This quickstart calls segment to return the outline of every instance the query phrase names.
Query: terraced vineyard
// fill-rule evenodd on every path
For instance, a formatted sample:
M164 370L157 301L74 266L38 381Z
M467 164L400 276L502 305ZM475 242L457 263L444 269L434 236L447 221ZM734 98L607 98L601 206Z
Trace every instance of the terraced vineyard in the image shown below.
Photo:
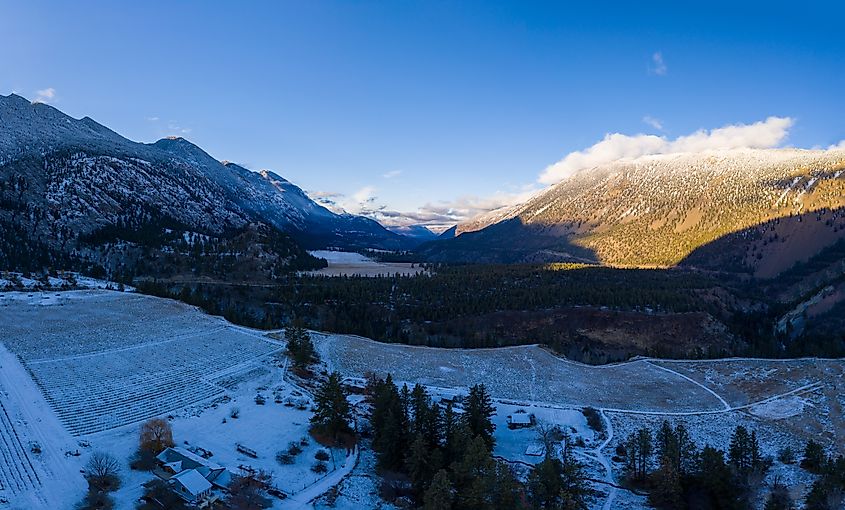
M36 489L41 485L41 480L37 470L29 456L27 448L23 443L15 429L11 417L0 399L0 495L7 494L14 495Z
M67 430L75 436L95 433L134 423L222 395L226 389L215 383L215 379L249 369L256 360L280 349L279 345L185 306L168 301L139 296L79 292L69 293L62 306L39 304L40 297L21 299L0 310L0 319L6 314L29 318L29 334L11 334L7 340L8 347L18 355ZM153 322L147 323L146 318L125 321L126 313L136 307L142 301L149 314L157 314ZM60 316L77 318L67 322L63 331L52 328L53 320ZM188 333L184 328L192 322L194 333ZM179 334L169 334L171 323ZM93 333L85 324L98 325ZM92 342L77 341L92 336ZM33 324L44 325L43 331ZM86 345L92 350L83 352Z

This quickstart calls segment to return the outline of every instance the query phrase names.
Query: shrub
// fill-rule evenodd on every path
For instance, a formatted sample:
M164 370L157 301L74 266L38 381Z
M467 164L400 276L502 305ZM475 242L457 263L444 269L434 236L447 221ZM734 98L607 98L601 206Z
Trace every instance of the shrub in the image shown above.
M156 456L150 451L139 449L130 460L130 467L132 470L143 471L149 471L156 467Z
M76 506L76 510L110 510L114 508L114 500L108 493L99 491L90 485L85 497L81 503Z
M604 432L604 422L599 412L595 408L591 407L586 407L582 409L582 413L585 417L588 425L591 429L597 432Z
M240 411L239 407L233 407L230 411L230 417L233 419L238 419L240 415Z
M302 448L299 443L293 441L291 442L290 442L288 446L287 453L293 456L299 455L303 451Z
M314 457L316 460L325 462L329 460L330 456L328 452L324 450L319 450L315 453Z
M791 448L787 446L782 449L778 452L778 459L781 463L786 464L794 464L796 461L796 457L795 453Z
M328 472L328 467L326 463L324 462L317 462L311 467L311 471L317 474L324 474Z
M284 465L290 465L294 463L294 456L284 451L281 451L276 454L276 459L279 464Z

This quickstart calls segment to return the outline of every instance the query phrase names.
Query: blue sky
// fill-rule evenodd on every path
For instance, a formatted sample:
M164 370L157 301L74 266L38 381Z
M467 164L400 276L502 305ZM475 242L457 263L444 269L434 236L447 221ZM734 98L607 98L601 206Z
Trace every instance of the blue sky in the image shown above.
M334 200L351 210L384 211L383 221L428 221L441 224L515 199L560 177L546 168L575 154L568 162L590 161L588 149L611 133L629 134L634 145L643 139L633 135L651 134L670 142L698 131L745 124L751 145L826 147L845 139L845 34L841 25L845 10L839 3L709 3L694 7L655 3L582 2L573 7L562 2L314 1L290 2L51 2L3 1L0 19L0 92L41 98L75 117L88 115L131 139L149 142L168 135L183 135L218 158L239 162L252 169L270 168L316 195Z

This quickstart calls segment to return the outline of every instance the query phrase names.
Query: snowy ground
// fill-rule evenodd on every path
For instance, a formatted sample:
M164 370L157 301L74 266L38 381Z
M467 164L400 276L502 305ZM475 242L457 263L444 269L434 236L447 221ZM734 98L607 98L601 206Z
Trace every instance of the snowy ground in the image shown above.
M45 279L36 279L25 276L21 273L9 272L0 272L0 291L41 291L79 289L102 289L117 290L121 285L117 283L84 276L72 272L62 273L57 277L49 276ZM134 291L133 287L123 285L123 291Z
M355 275L360 276L385 276L398 274L405 275L413 275L423 271L418 264L390 262L380 262L354 252L346 252L321 250L308 252L314 256L328 260L328 267L309 273L318 275L333 276Z
M307 434L309 412L275 402L275 396L309 401L309 394L287 377L280 352L284 345L262 332L238 327L178 302L134 294L92 290L55 293L0 293L0 322L5 326L0 351L0 509L71 508L86 489L79 471L94 450L109 451L122 462L123 486L116 495L119 510L132 508L150 474L129 471L128 460L136 447L139 422L156 415L170 418L177 443L199 446L213 452L213 460L236 471L241 464L271 471L279 488L294 495L275 508L310 508L316 499L318 508L392 508L379 501L371 451L332 451L331 472L322 479L310 471L318 446L311 442L292 466L280 466L274 455ZM841 360L761 360L673 361L642 359L600 368L569 362L535 346L473 350L449 350L382 344L353 336L314 334L315 343L327 366L355 379L368 372L391 373L398 382L425 384L437 399L463 393L471 384L484 383L496 399L496 454L522 468L542 459L536 429L507 429L507 415L523 410L545 424L557 424L581 445L575 450L594 480L613 483L621 476L620 466L610 461L614 448L639 426L658 426L662 420L685 421L699 444L724 445L737 423L755 428L768 455L787 445L797 450L809 436L845 449L843 426L845 363ZM598 481L595 508L643 508L643 497ZM773 471L802 494L811 480L802 470L776 462ZM606 425L604 432L590 430L580 409L587 405L599 408ZM257 460L236 452L238 442L257 451ZM265 406L254 403L258 392L267 398ZM241 411L237 420L231 417L233 407ZM32 451L36 442L42 453Z
M0 321L8 330L0 345L0 456L0 509L72 508L82 497L86 485L80 472L93 451L107 451L121 461L123 486L115 495L118 509L131 509L152 474L129 470L129 459L136 449L140 422L157 415L170 418L177 444L196 445L214 452L213 460L237 473L241 465L272 472L277 487L293 496L286 501L277 501L276 508L299 508L333 486L352 469L356 458L341 450L331 451L328 475L315 475L310 469L319 446L312 439L290 466L277 463L276 453L307 436L311 396L288 380L278 354L284 346L261 332L240 328L173 301L131 294L99 291L72 291L46 296L21 293L0 294ZM258 452L257 460L246 456L236 450L238 442ZM304 409L277 403L276 399L303 402ZM30 452L30 442L41 445L41 454ZM267 399L263 406L254 401L259 393ZM239 418L230 417L234 408L239 410Z
M530 346L488 349L441 349L377 343L364 338L346 335L323 335L316 337L318 350L331 367L346 376L359 377L367 371L383 374L391 372L396 380L414 381L429 386L454 388L484 382L494 397L559 404L656 411L692 412L723 409L723 405L714 395L695 383L677 374L663 370L643 360L630 363L594 367L564 360L537 346Z

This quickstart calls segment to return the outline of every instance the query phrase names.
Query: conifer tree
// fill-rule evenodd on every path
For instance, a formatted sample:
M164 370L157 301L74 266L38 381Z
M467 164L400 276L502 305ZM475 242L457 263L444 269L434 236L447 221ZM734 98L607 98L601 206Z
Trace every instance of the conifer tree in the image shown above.
M327 380L318 390L315 396L315 412L310 421L323 432L331 437L336 444L342 434L352 432L349 423L351 419L351 409L347 397L347 393L342 384L339 373L334 372L329 375Z
M561 474L562 468L560 462L554 458L547 452L544 460L537 464L529 476L528 483L528 495L533 509L560 508L561 496L563 485L561 479Z
M456 506L462 509L473 510L484 510L489 501L489 497L495 481L495 462L491 456L486 443L481 436L476 436L468 445L463 457L453 468L457 490Z
M493 435L495 428L491 417L495 415L495 409L492 403L492 399L483 384L472 386L468 395L463 418L472 436L480 436L486 444L489 451L493 449L495 442Z
M648 428L642 428L630 435L626 442L627 458L626 468L629 474L632 478L640 480L645 478L647 474L649 464L653 451L652 435Z
M511 468L507 463L497 461L495 466L494 485L490 507L493 510L518 510L523 508L521 493L522 489L521 485L515 476Z
M813 473L820 473L826 462L826 455L824 449L821 444L811 439L807 442L802 459L800 463L801 467Z
M453 507L453 488L447 472L441 468L435 475L430 486L426 492L424 498L424 510L451 510Z
M431 482L434 475L441 467L439 464L440 455L438 450L430 450L425 439L422 434L417 434L415 439L411 444L406 463L408 473L416 499L420 501L425 493L427 488Z

